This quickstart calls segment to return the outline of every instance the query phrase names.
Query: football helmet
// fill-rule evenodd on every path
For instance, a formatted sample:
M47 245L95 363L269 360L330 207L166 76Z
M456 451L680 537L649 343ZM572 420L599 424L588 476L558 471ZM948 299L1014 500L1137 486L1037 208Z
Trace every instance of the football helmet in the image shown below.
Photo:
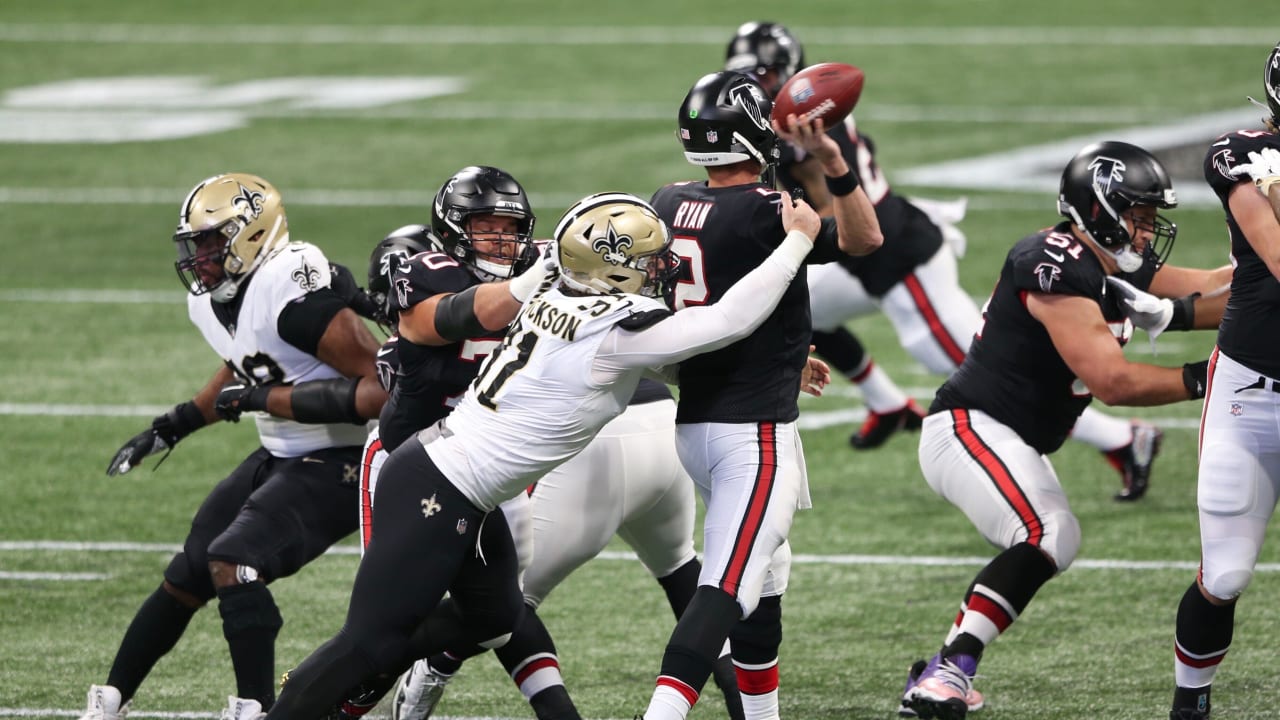
M1177 202L1170 178L1160 161L1144 149L1124 142L1107 141L1090 145L1078 152L1065 168L1061 180L1058 207L1060 212L1082 230L1092 242L1115 258L1122 272L1135 272L1143 266L1144 255L1133 248L1133 234L1136 228L1122 214L1131 208L1145 206L1166 209L1177 207ZM1157 214L1149 228L1154 235L1145 251L1153 257L1157 266L1162 265L1172 247L1177 231L1176 225Z
M678 134L689 163L702 166L721 166L748 160L758 161L763 171L772 168L780 158L779 140L770 125L772 102L757 82L747 75L728 70L702 76L691 88L680 106L678 118Z
M1267 108L1270 112L1270 117L1265 119L1273 131L1280 132L1280 44L1277 44L1268 57L1264 72L1264 82L1267 104Z
M195 186L183 202L177 227L173 236L178 255L175 267L182 282L193 295L209 293L215 302L228 302L236 296L240 287L272 252L288 242L287 220L279 192L267 181L252 174L230 173L210 177Z
M679 271L679 259L671 250L671 237L665 224L650 205L636 196L618 192L592 194L569 208L559 222L555 231L561 280L569 289L588 294L633 293L662 299Z
M753 75L770 95L774 96L788 79L805 66L803 47L785 26L770 22L747 22L742 25L727 46L724 69Z
M531 239L535 217L524 189L510 174L498 168L486 166L469 166L458 171L440 188L433 201L431 227L444 252L457 260L486 282L511 278L531 266L538 256ZM515 251L512 255L481 252L476 248L476 238L469 227L471 219L479 215L510 217L517 219L517 233L501 235L500 243L514 243Z
M434 242L430 229L424 225L416 224L402 227L389 234L375 246L370 256L367 278L367 292L376 307L374 320L389 334L394 334L399 313L391 308L389 301L393 278L398 269L412 256L429 251L439 246Z

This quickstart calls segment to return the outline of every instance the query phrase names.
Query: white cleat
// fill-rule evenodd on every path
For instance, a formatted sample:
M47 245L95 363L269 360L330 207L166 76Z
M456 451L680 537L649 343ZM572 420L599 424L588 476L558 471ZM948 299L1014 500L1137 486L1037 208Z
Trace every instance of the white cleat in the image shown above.
M420 659L405 673L399 679L395 688L391 712L393 720L424 720L430 717L441 698L445 687L451 676L442 675L431 668L426 659Z
M91 685L87 695L87 705L85 713L81 716L79 720L121 720L127 716L129 707L128 703L121 704L121 693L117 688L107 685Z
M239 698L234 696L228 696L228 707L221 710L220 720L260 720L266 716L259 702L255 700Z

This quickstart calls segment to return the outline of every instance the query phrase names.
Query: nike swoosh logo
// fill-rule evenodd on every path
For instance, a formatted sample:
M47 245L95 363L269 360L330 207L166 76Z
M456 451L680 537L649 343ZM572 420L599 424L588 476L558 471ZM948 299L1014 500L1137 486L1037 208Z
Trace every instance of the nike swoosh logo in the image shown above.
M319 463L325 463L322 459L313 458L308 456L302 458L302 462Z
M1050 257L1054 259L1058 262L1065 262L1065 256L1061 254L1050 251L1046 249L1043 251Z
M1212 146L1224 146L1230 144L1230 138L1227 138L1220 141L1212 143Z
M388 348L381 348L376 352L377 357L381 357L394 352L395 348L391 348L387 347Z

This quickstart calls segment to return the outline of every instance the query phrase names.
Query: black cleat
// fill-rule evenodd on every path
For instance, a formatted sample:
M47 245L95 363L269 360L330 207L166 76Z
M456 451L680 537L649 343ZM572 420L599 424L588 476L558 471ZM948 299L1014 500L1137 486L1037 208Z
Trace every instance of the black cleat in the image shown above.
M1164 432L1149 423L1134 422L1132 426L1133 440L1126 446L1104 453L1108 461L1122 475L1123 489L1114 496L1117 501L1135 501L1144 496L1148 489L1152 465L1159 452Z
M866 419L860 429L849 437L850 446L859 450L867 450L879 447L897 431L917 431L921 428L925 413L913 399L909 399L906 405L898 410L887 413L878 413L869 411Z

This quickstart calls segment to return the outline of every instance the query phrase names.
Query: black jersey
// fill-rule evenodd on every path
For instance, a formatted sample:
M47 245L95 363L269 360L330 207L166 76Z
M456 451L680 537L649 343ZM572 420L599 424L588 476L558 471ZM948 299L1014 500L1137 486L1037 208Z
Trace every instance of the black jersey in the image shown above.
M1203 171L1206 180L1219 198L1225 212L1230 238L1230 250L1236 264L1231 281L1231 293L1220 325L1217 344L1224 353L1254 371L1270 377L1280 377L1280 355L1276 341L1280 336L1280 285L1245 237L1231 211L1228 200L1230 192L1237 183L1252 183L1247 173L1238 177L1230 175L1231 169L1250 162L1247 154L1269 148L1280 149L1280 136L1267 131L1241 130L1220 137L1210 146L1205 158Z
M802 267L774 311L750 336L722 349L690 358L680 364L678 422L793 422L798 416L797 398L811 334L811 323L807 285ZM676 308L718 302L728 288L767 258L785 237L780 211L781 194L759 183L711 189L705 181L670 184L656 192L651 204L673 232L673 248L684 264L675 295ZM827 219L807 262L830 262L840 257L834 220Z
M415 433L429 426L448 414L477 374L484 359L500 345L504 331L495 331L492 337L471 338L462 342L440 346L418 345L402 338L392 338L382 349L393 348L385 358L380 354L378 359L396 363L394 376L390 381L389 396L380 416L379 434L385 448L390 452ZM436 251L417 255L404 262L391 281L390 303L396 311L403 311L438 294L460 292L481 282L478 278L452 258ZM385 374L380 367L379 378Z
M1132 334L1132 324L1126 320L1116 293L1108 293L1105 270L1096 255L1072 235L1069 223L1065 222L1020 240L1008 254L996 286L983 311L983 322L960 368L939 388L930 412L959 408L979 409L1017 432L1026 443L1045 455L1058 449L1092 397L1059 355L1046 328L1029 313L1024 302L1028 292L1083 296L1096 302L1117 340L1123 345ZM1154 264L1125 278L1144 289L1150 285Z
M861 186L874 206L884 242L880 249L868 255L855 257L842 254L839 263L860 281L871 297L882 297L920 265L934 256L944 242L941 231L919 208L893 192L875 160L875 146L870 137L858 133L852 115L827 133L836 141L847 164L857 172ZM783 187L792 190L801 186L792 171L793 165L805 159L804 151L788 143L783 143L782 157L779 164L778 177Z

